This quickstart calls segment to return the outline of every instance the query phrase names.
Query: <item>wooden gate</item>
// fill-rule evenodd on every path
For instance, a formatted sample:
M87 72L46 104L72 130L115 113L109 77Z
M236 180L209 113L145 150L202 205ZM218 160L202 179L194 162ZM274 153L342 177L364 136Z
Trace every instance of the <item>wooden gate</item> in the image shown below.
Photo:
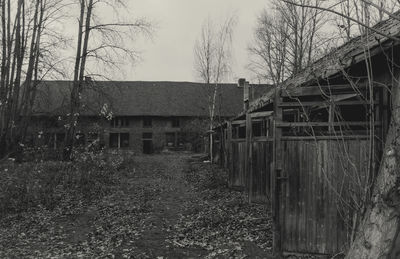
M339 251L343 251L349 240L349 229L351 222L344 220L351 218L351 210L347 205L351 203L350 197L359 193L368 179L369 166L372 164L369 155L369 141L365 139L353 139L351 140L282 140L283 164L282 175L278 185L280 192L278 199L279 219L282 244L282 250L287 252L323 254L335 254Z

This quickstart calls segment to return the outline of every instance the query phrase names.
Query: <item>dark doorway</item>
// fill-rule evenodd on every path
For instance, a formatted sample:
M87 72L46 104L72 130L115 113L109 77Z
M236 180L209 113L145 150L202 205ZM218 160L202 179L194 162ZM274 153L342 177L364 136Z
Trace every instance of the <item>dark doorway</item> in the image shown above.
M119 146L119 134L117 133L110 133L109 140L109 147L112 148L118 148Z
M153 141L151 140L143 140L143 153L146 154L153 154L154 152L153 145Z

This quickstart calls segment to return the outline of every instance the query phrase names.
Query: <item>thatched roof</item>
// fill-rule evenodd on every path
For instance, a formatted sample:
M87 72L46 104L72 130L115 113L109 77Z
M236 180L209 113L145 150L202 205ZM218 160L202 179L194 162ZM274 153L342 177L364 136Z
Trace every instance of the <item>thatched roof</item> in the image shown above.
M97 116L105 103L109 106L115 116L188 116L207 117L210 91L204 84L188 82L155 82L133 81L88 81L85 85L82 97L84 107L82 115ZM43 81L38 88L38 96L34 110L34 114L53 115L60 115L68 113L69 98L72 86L71 81ZM241 111L243 107L243 89L234 84L221 84L217 96L217 109L222 117L232 117ZM268 87L261 85L257 87L256 96L260 96L260 92L264 92Z

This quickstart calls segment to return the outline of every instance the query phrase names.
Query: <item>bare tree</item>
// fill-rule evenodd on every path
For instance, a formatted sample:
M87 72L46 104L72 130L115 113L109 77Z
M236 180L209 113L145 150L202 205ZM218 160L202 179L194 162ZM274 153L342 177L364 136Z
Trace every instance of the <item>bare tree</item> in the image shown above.
M264 13L259 18L257 27L255 31L255 37L254 42L251 47L248 48L253 58L249 67L261 80L271 82L275 85L279 84L287 77L286 74L288 73L286 65L287 45L287 34L286 34L288 25L285 23L279 15L273 16L268 15L264 9Z
M58 17L60 12L60 8L66 4L59 0L32 0L28 1L22 0L15 1L5 0L1 2L1 26L2 30L1 35L2 38L1 43L2 50L0 76L1 80L0 85L0 157L6 156L10 153L17 151L19 147L23 145L27 129L32 113L38 83L43 75L50 69L55 67L55 60L53 54L57 48L59 43L62 39L55 31L54 24L48 22ZM45 43L51 41L51 46Z
M379 0L375 1L367 0L342 0L338 1L334 1L337 3L331 6L337 7L335 9L344 16L338 16L334 19L336 27L338 28L338 33L343 40L347 41L357 35L365 33L367 28L377 23L382 21L388 17L388 13L393 13L396 9L400 7L398 0Z
M234 27L236 23L236 16L231 16L223 22L223 24L218 27L213 24L212 20L209 19L203 24L200 36L196 42L194 47L195 61L195 69L200 79L204 82L208 100L209 123L210 137L210 148L211 162L212 160L213 148L212 129L219 114L216 108L217 98L221 82L223 81L230 71L231 53L231 47Z
M318 10L300 6L291 5L290 2L272 1L270 10L264 10L258 19L258 21L254 36L254 42L250 45L249 50L252 57L251 63L249 67L257 76L272 83L276 84L293 75L309 65L316 58L327 42L321 32L322 27L326 21ZM320 1L308 0L300 0L304 4L311 4L320 5Z
M119 60L129 57L133 60L138 56L133 49L126 46L123 38L136 36L138 32L143 32L148 33L151 27L150 23L143 19L137 19L133 21L121 21L103 22L96 14L96 9L106 6L118 13L118 7L125 8L124 2L119 0L79 0L78 4L80 12L78 22L78 28L77 43L71 95L71 100L70 109L66 126L66 133L63 159L71 159L71 153L73 149L78 119L80 114L82 93L85 83L85 76L92 76L86 67L89 61L102 63L104 65L118 69Z

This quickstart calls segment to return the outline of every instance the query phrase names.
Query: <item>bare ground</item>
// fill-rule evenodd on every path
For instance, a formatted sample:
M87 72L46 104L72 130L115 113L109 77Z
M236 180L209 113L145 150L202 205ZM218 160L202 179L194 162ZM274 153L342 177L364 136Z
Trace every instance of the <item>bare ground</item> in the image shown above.
M263 205L249 205L242 193L229 190L226 186L224 172L212 166L200 163L189 154L171 154L167 155L139 156L134 159L134 164L129 172L121 172L119 184L114 187L112 194L94 201L90 205L82 204L69 208L61 207L51 211L39 208L29 212L10 216L0 220L0 258L174 258L270 258L269 252L271 244L269 215Z

